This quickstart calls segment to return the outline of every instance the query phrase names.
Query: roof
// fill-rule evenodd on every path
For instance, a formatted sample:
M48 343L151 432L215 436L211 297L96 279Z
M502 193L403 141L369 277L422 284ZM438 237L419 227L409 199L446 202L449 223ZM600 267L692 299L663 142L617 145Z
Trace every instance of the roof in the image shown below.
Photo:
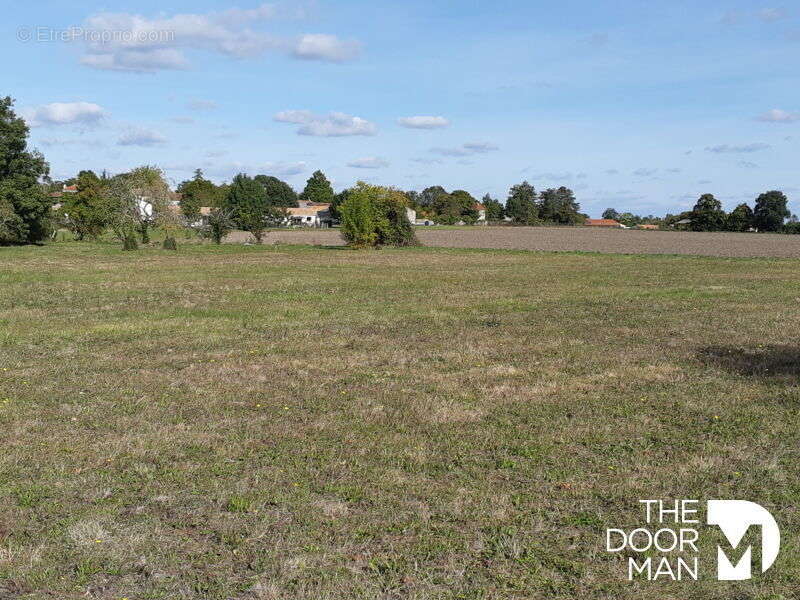
M678 225L690 224L692 223L692 219L688 218L677 221L673 224Z
M291 216L316 216L320 213L328 210L331 204L315 204L317 205L302 207L292 207L287 209L288 214Z
M473 209L479 211L486 210L486 208L483 204L479 203L475 203L473 206Z
M595 226L616 227L620 227L621 225L618 221L611 219L586 219L584 224L588 226Z
M78 192L78 186L76 185L72 185L68 186L64 185L63 187L63 191L69 193L74 193Z

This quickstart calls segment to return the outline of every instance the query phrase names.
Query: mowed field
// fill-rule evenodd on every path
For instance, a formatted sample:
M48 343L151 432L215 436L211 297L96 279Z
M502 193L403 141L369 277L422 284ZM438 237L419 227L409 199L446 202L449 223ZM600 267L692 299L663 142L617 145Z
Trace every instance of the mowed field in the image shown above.
M336 247L207 245L123 253L115 245L59 243L42 247L0 248L0 598L52 599L598 599L788 600L800 596L800 387L800 262L795 260L525 252L423 248L356 251ZM701 582L627 582L625 557L604 552L605 527L636 528L644 521L639 498L745 499L761 504L773 513L783 533L782 552L772 569L748 582L716 583L712 540L704 538Z
M649 231L578 227L476 227L442 228L417 227L415 231L422 245L436 247L504 249L544 251L573 251L634 254L676 254L729 257L771 257L800 258L800 236L794 235L709 232ZM272 231L263 238L266 244L277 242L301 244L344 245L338 230L309 230ZM251 235L236 231L227 238L232 242L245 242Z

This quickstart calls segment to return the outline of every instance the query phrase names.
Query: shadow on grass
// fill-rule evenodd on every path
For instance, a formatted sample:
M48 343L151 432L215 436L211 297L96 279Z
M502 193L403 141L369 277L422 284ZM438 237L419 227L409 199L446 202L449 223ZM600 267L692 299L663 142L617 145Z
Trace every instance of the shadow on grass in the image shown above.
M753 348L733 346L712 346L700 348L697 352L698 359L705 364L717 367L745 376L770 379L788 382L795 382L800 379L800 347L781 345L772 345Z

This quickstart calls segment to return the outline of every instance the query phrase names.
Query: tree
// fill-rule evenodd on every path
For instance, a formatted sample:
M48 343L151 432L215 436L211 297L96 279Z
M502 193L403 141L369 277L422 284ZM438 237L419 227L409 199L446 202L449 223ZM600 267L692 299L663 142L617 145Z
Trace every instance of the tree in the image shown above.
M257 243L261 243L264 232L273 213L267 201L267 193L263 185L244 174L240 173L234 177L229 189L225 204L225 208L229 211L232 219L237 226L253 235Z
M475 198L465 190L456 190L451 193L451 195L455 200L460 210L460 220L469 223L474 223L479 216L476 207L477 202Z
M49 167L43 156L37 151L28 151L27 144L29 129L24 120L18 117L13 110L13 101L10 97L0 98L0 244L19 244L40 242L46 238L50 229L50 210L52 205L44 187L39 185L39 180L48 175Z
M607 219L614 220L618 221L620 217L620 213L616 209L612 208L607 208L601 215L603 219Z
M351 246L359 248L381 245L407 246L419 244L406 214L407 198L403 192L397 189L370 185L360 181L349 192L346 199L340 208L342 219L342 235Z
M428 208L433 206L438 196L446 195L447 191L441 186L430 186L422 191L417 199L418 205L423 208Z
M753 210L745 203L741 203L726 217L726 229L730 231L741 232L749 231L753 226Z
M726 215L722 209L721 203L711 194L704 194L699 198L692 211L691 221L691 229L694 231L719 231L723 229L725 224Z
M148 244L150 240L149 233L151 228L157 224L159 218L168 210L173 198L163 171L158 166L144 165L129 172L118 175L114 179L122 179L129 184L136 198L136 209L132 214L135 218L135 226L143 244Z
M298 206L298 195L290 185L274 176L261 175L257 175L254 179L263 186L266 192L267 201L270 206L288 208Z
M463 190L457 190L449 194L447 193L437 195L431 206L436 215L437 220L443 223L453 223L461 221L474 223L478 216L478 213L474 206L476 203L475 199L467 192Z
M350 192L348 188L335 195L331 203L330 210L329 208L332 217L337 220L341 220L341 214L340 209L342 205L346 200Z
M526 181L522 183L512 186L506 203L506 214L512 218L515 223L526 224L530 225L538 222L537 194L533 186Z
M377 186L377 192L373 201L373 212L375 216L377 239L377 245L404 246L414 246L419 244L407 215L408 199L404 192L394 188Z
M373 202L374 186L370 186L362 182L358 182L356 186L350 190L346 199L339 208L341 216L341 227L342 235L349 245L358 248L370 247L377 244L377 235Z
M93 171L80 171L77 178L77 193L65 194L66 198L62 206L62 211L67 215L68 225L78 240L100 237L110 218L108 202L106 198L103 183Z
M106 186L106 193L109 205L109 224L116 236L123 244L123 250L129 251L138 249L136 236L140 226L140 195L131 178L124 175L119 175L110 179Z
M761 194L757 199L753 213L753 221L756 228L760 231L775 232L780 230L783 225L785 219L790 216L790 212L787 207L787 198L783 192L775 190Z
M334 193L332 186L322 171L316 170L307 181L306 187L300 195L300 199L306 201L314 203L330 203L333 201Z
M182 182L177 188L177 191L180 195L180 202L181 211L190 225L199 222L201 218L201 208L215 206L218 200L218 195L217 186L212 182L204 178L203 173L201 169L196 169L193 179Z
M579 213L580 207L576 200L573 191L563 186L556 189L554 188L547 189L540 194L539 213L539 219L546 221L560 224L571 225L583 221Z
M215 244L220 244L224 238L232 229L234 225L228 210L219 208L214 208L209 214L206 225L201 231L202 235L213 240Z
M501 221L505 216L505 211L503 206L499 201L492 198L491 195L487 193L482 199L481 203L483 204L486 210L486 221Z

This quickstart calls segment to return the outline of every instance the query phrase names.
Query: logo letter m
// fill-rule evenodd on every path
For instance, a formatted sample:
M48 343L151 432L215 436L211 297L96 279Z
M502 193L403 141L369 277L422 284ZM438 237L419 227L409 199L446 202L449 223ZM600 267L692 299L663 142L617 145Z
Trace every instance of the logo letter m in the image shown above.
M737 500L710 500L707 507L708 523L719 526L731 546L735 551L751 526L761 526L761 573L770 568L776 559L780 548L780 534L778 526L771 514L761 506L752 502ZM727 581L751 579L752 575L752 548L749 544L741 554L739 561L733 564L721 546L717 546L718 564L718 579Z

